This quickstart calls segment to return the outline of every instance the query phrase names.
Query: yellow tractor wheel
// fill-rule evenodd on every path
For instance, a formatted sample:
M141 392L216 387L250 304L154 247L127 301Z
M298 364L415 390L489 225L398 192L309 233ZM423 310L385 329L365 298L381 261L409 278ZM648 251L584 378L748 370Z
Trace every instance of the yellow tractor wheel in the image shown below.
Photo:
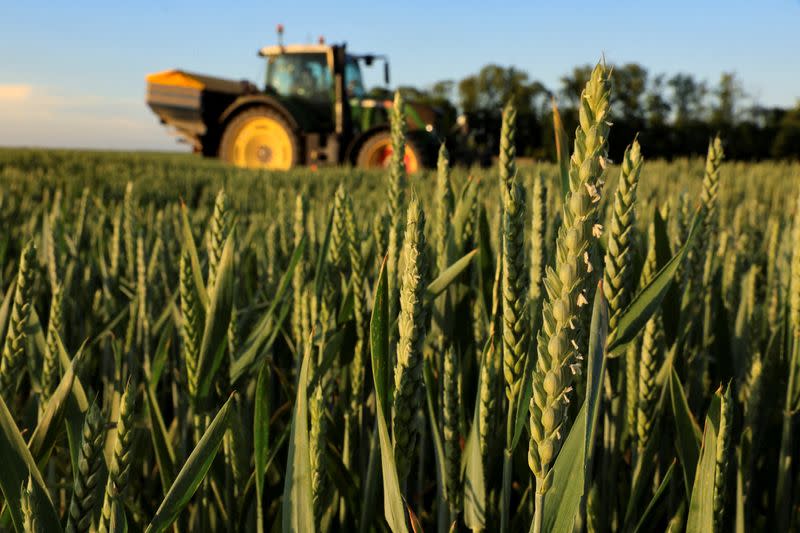
M359 150L356 159L356 164L359 168L374 169L386 168L389 164L393 152L390 133L386 131L381 131L370 137L366 140ZM404 159L407 173L412 174L420 170L421 166L422 154L415 144L407 137Z
M227 162L242 168L278 170L288 170L299 162L299 148L296 136L284 118L273 110L265 107L259 107L244 111L236 116L225 129L220 144L220 157Z

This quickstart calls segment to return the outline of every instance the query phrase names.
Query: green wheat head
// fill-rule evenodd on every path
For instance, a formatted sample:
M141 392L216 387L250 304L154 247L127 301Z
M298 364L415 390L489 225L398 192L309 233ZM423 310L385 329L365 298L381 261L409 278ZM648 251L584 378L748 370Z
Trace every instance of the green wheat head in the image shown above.
M530 326L528 317L529 273L524 235L525 219L525 205L524 190L513 177L508 189L504 191L504 206L502 218L502 285L503 303L502 307L503 323L502 331L503 345L503 368L506 385L506 396L512 404L519 392L530 340Z
M25 349L27 334L26 330L33 303L33 294L36 264L36 250L34 244L30 243L22 250L16 280L16 285L12 302L10 319L0 361L0 394L7 404L11 405L21 374L25 368Z
M99 529L101 533L111 530L112 505L116 502L117 505L122 505L121 499L127 483L133 456L133 438L134 434L133 427L135 411L136 394L137 394L135 383L129 378L120 400L120 406L117 424L116 440L114 445L110 463L101 514L101 523Z
M544 284L547 293L542 312L542 325L537 339L538 357L533 377L533 392L530 404L531 441L529 448L529 464L537 480L537 493L545 494L552 483L552 466L565 437L566 405L571 388L572 377L579 369L582 355L579 350L578 335L580 308L590 302L584 282L593 269L590 259L590 245L596 234L596 214L601 176L606 154L610 92L608 88L609 74L604 65L600 64L594 70L581 96L580 119L569 169L570 190L564 202L563 223L558 232L555 268L548 268Z
M517 172L516 165L516 125L517 111L513 101L508 101L503 110L500 140L499 167L499 173L501 186L508 188L512 179L515 178Z
M41 383L43 399L42 408L53 392L54 392L60 377L60 367L58 340L63 338L63 292L60 285L56 284L54 287L51 300L50 315L48 322L46 341L46 351L44 355L43 360Z
M734 403L730 384L727 384L721 397L720 415L715 454L716 459L713 491L714 531L719 532L724 531L724 524L727 505L727 489L733 433L732 431Z
M232 220L232 215L229 204L229 200L223 188L216 196L213 213L210 224L209 233L209 259L207 287L214 288L216 281L217 269L220 261L224 244L231 230Z
M425 228L425 217L415 197L409 206L404 248L405 269L401 278L400 301L400 312L398 320L399 336L394 377L395 389L392 416L392 428L394 440L394 452L401 486L408 475L416 450L420 430L416 413L422 403L423 393L422 369L423 347L425 336L426 308L424 302L424 293L426 286L426 274L428 270L426 253Z
M435 193L435 225L432 231L434 248L437 254L437 269L441 272L449 265L449 259L447 253L447 240L455 203L455 199L450 178L451 171L448 151L444 143L442 143L439 152L437 166Z
M184 250L181 255L180 266L180 297L183 350L183 356L186 367L186 380L190 396L194 399L197 389L198 380L197 369L200 348L205 320L205 310L200 299L194 280L188 252Z
M460 506L461 484L461 455L460 438L458 426L459 422L459 399L458 358L453 348L448 348L445 352L444 356L443 375L444 379L443 390L443 433L446 477L445 486L445 496L449 505L451 520L458 514Z
M633 144L626 149L622 162L617 190L615 194L608 234L607 251L605 257L605 266L603 278L603 288L609 309L609 340L613 340L617 332L617 323L622 312L629 302L633 291L632 261L633 257L633 234L636 222L635 207L637 189L642 163L641 151L638 141L634 140Z
M104 421L99 408L96 403L92 403L86 415L82 432L82 436L78 458L78 470L74 475L74 481L71 501L69 506L66 533L88 532L97 526L93 522L94 511L98 504L96 487L100 481L101 467L103 463L102 451L104 438Z
M544 276L544 268L546 261L546 230L548 213L547 208L547 188L544 176L539 173L535 175L531 202L531 222L530 241L531 245L530 262L530 299L532 303L539 302L542 297L542 284Z

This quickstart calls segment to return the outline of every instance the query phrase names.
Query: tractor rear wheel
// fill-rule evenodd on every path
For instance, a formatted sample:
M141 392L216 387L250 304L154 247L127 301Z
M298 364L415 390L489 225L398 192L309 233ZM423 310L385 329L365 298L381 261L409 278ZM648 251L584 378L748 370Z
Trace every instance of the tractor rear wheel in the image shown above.
M390 131L379 131L370 137L361 145L356 158L356 167L370 169L379 169L388 167L393 152ZM405 154L404 158L407 174L413 174L430 165L430 156L424 144L411 132L406 138Z
M254 107L246 110L238 114L229 122L222 135L219 152L222 159L238 167L277 170L287 170L298 164L300 157L300 152L298 138L287 122L278 112L268 107Z

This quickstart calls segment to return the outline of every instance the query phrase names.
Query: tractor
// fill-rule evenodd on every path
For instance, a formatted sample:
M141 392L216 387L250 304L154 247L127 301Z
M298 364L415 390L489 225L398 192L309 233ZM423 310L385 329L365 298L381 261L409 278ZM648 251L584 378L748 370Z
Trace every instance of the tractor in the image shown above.
M313 167L347 164L363 168L381 168L388 164L392 151L389 127L389 112L392 106L391 94L386 90L375 97L366 93L362 79L361 65L369 67L379 61L383 63L385 84L389 85L389 65L387 56L372 54L349 54L345 44L328 45L322 42L316 44L264 46L258 53L267 63L265 84L261 88L248 81L234 81L177 70L158 72L147 76L147 103L157 116L198 153L223 160L238 167L285 170L301 165ZM409 101L405 107L407 126L405 161L409 173L435 165L436 152L443 137L459 129L464 122L449 126L441 124L441 112L429 105Z

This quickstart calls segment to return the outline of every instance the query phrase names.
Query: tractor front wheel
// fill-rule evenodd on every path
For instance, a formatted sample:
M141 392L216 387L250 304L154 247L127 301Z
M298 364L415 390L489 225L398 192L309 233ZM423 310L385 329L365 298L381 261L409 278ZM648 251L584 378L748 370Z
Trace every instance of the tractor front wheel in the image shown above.
M298 164L300 155L298 139L285 119L276 111L267 107L256 107L244 111L236 115L228 124L223 133L220 145L220 158L238 167L275 170L287 170Z
M360 168L371 169L387 168L390 162L393 151L390 133L386 131L379 131L364 142L358 152L356 159L356 166ZM417 141L412 135L406 137L406 143L404 159L407 173L412 175L428 164L428 158L422 148L422 144Z

